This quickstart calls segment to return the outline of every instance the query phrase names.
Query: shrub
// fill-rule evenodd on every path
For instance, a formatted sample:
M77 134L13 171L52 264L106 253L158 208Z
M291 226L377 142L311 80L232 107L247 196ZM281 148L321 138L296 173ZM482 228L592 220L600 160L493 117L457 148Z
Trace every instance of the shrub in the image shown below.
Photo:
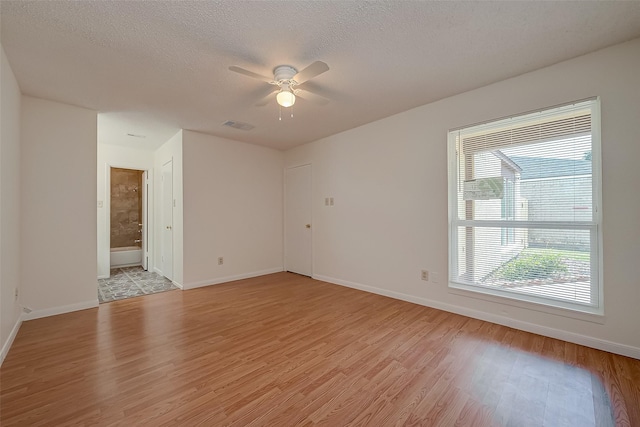
M535 253L533 254L521 254L503 265L496 271L496 277L503 279L512 281L543 278L547 278L563 272L569 271L564 264L560 255L552 253Z

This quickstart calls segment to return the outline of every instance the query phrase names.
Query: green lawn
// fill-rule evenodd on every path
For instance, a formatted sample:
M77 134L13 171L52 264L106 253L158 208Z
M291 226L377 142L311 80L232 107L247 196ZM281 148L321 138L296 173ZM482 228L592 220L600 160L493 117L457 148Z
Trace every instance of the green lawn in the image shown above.
M570 273L569 267L574 267L589 263L589 254L584 252L543 248L528 248L521 251L517 256L502 264L499 268L489 275L489 278L494 278L511 281L535 280L561 276Z
M564 259L570 259L580 261L590 261L590 254L587 252L576 251L562 250L542 248L527 248L522 251L520 255L539 255L543 254L548 255L556 255Z

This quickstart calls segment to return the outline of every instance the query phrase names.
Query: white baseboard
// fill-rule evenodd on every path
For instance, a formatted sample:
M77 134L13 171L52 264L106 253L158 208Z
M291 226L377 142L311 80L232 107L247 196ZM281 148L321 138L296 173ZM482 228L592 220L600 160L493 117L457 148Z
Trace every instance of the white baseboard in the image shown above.
M158 267L153 267L152 271L162 276L163 276L163 275L162 271L157 268Z
M29 313L23 313L22 318L23 321L31 320L77 311L98 307L99 303L97 298L94 300L86 301L78 303L62 306L55 307L39 310L34 310Z
M259 271L224 277L189 283L184 283L183 288L185 290L219 284L228 282L238 280L256 277L268 274L278 273L283 271L283 267L279 267L275 268L269 269Z
M107 275L99 275L98 274L97 279L107 279L111 276Z
M22 319L23 318L19 317L16 322L9 335L6 341L3 345L0 355L0 367L5 359L16 337L20 327L22 323Z
M458 306L411 295L357 283L320 275L314 275L313 278L319 280L380 295L421 305L473 318L509 327L520 330L545 336L617 354L633 358L640 359L640 348L558 329L539 325L473 309Z
M138 266L142 267L142 266L141 262L137 262L135 263L122 264L112 265L109 267L112 269L124 268Z
M184 289L183 285L177 282L173 281L171 282L177 287L182 290L184 290Z

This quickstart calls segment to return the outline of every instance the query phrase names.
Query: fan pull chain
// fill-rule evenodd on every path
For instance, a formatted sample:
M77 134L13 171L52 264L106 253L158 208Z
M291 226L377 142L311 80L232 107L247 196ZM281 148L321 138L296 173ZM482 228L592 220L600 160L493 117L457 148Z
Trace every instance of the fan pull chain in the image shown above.
M282 121L282 106L279 105L279 121ZM294 117L293 106L291 106L291 112L290 117L292 118Z

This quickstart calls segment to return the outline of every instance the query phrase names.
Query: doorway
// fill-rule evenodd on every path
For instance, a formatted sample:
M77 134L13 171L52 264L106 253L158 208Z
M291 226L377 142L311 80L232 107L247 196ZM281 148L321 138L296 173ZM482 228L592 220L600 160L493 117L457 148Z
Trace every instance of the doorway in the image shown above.
M312 182L311 164L285 169L285 270L307 276L312 276Z
M98 279L98 298L101 303L178 289L171 281L154 272L147 271L149 267L149 236L150 232L149 209L150 181L149 172L145 170L122 168L108 165L107 171L108 205L108 234L110 253L110 273L108 278Z
M145 216L147 209L145 171L139 170L110 167L110 210L109 214L110 256L110 269L134 266L143 266L147 257L144 251L146 244L146 220Z

